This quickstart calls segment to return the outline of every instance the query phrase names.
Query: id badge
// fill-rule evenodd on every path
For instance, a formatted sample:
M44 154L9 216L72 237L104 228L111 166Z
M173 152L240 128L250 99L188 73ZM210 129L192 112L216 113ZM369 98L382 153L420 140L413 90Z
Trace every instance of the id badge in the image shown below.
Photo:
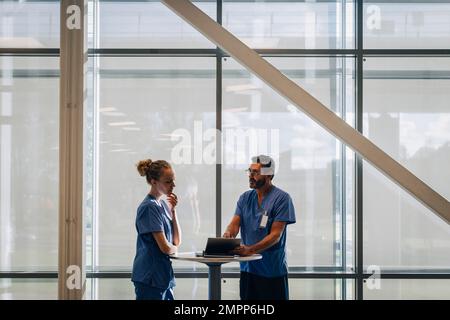
M261 229L266 228L268 220L268 214L266 210L264 210L263 215L261 217L259 228Z

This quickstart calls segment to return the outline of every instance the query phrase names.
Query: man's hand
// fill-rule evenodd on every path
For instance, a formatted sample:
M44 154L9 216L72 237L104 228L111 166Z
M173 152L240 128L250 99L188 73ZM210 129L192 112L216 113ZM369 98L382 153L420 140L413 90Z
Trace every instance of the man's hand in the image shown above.
M226 228L225 231L222 236L224 238L234 238L238 235L240 226L240 218L238 215L234 215L231 222L230 223Z
M232 234L228 231L225 231L223 235L221 236L224 238L232 238L231 235Z
M234 253L241 256L248 256L252 255L256 253L251 247L251 246L242 245L237 248L233 250L233 254Z

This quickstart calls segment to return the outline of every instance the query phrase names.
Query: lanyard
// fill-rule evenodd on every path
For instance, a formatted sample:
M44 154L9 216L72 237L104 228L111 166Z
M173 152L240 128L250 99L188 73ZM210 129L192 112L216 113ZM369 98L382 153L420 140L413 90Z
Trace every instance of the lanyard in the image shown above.
M260 218L259 228L263 229L264 228L267 226L268 218L268 214L267 210L265 210L262 206L262 201L260 206L258 201L258 212L262 212L261 219Z

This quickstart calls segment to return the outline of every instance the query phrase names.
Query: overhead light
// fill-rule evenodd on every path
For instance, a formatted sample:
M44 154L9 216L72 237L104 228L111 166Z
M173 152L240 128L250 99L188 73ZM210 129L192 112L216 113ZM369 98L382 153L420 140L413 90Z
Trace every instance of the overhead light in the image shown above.
M114 117L126 116L126 114L121 112L103 112L102 115L107 116L114 116L112 117L116 116Z
M184 136L180 134L168 133L170 134L160 134L160 136L166 137L166 138L162 138L164 141L167 137L168 138L179 138Z
M233 108L225 109L222 111L227 112L243 112L248 110L248 107L236 107L238 108Z
M111 122L107 124L110 126L129 126L134 125L137 123L130 121L126 122Z
M141 131L141 128L137 127L124 127L121 129L128 131Z
M109 112L116 111L117 109L113 107L102 107L104 108L99 108L99 112Z
M244 84L240 85L235 85L227 86L225 90L227 91L225 92L242 92L252 90L256 90L260 89L259 87L253 84Z

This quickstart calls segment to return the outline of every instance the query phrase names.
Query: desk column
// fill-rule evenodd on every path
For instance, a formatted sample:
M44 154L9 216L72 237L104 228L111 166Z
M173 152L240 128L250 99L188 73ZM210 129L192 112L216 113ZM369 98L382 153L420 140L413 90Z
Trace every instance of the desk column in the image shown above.
M209 271L208 284L208 290L209 294L208 299L211 300L221 300L221 264L223 263L207 263Z

